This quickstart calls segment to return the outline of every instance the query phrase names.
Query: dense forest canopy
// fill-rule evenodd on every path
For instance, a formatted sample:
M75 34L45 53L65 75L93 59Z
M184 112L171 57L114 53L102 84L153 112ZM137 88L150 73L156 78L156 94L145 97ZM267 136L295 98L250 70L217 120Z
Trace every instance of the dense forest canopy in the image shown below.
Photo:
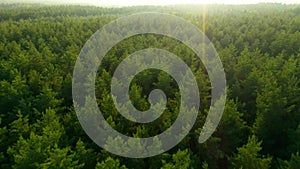
M168 169L179 168L183 169L196 168L210 169L225 168L268 169L266 168L293 169L300 168L300 14L300 5L267 4L245 5L187 5L159 7L155 6L126 7L122 8L106 8L87 6L55 6L20 4L1 4L0 9L0 156L0 168L6 169L13 168L156 168ZM147 34L130 37L119 43L107 53L97 72L96 85L97 102L109 124L115 129L131 137L149 137L160 133L167 129L177 118L180 93L178 86L172 77L163 71L153 70L143 71L134 78L130 87L130 98L133 105L141 111L149 108L148 95L151 90L158 88L167 93L168 100L165 112L156 120L148 124L135 124L122 117L113 105L112 97L110 91L111 78L118 64L134 51L153 47L167 50L177 55L189 65L199 85L200 95L200 107L196 122L189 134L176 146L163 154L143 159L133 159L114 155L99 147L86 135L78 121L73 107L72 90L72 76L75 62L84 44L94 32L114 19L134 13L147 11L167 13L181 17L200 28L211 41L219 54L225 70L227 82L227 94L225 110L219 126L212 136L203 145L197 142L208 111L211 99L211 87L207 73L200 60L195 58L195 53L184 44L172 38L154 34Z

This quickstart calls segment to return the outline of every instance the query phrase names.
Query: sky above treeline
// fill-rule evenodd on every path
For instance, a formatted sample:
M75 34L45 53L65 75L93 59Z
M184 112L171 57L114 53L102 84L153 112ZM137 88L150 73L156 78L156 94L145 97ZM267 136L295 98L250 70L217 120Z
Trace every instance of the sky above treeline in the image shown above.
M38 0L0 0L0 3L19 3L17 2L24 3L35 3L56 4L85 4L89 5L106 6L126 6L147 5L166 5L185 4L246 4L267 3L273 3L294 4L299 4L300 0L62 0L42 0L44 1Z

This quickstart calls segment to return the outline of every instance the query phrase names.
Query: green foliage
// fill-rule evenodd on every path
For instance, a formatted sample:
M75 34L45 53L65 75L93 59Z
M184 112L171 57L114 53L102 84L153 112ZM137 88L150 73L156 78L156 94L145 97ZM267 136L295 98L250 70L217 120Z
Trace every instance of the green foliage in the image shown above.
M279 167L281 169L298 169L300 166L300 157L298 151L296 154L292 154L291 158L289 159L291 160L286 160L284 161L280 160L279 163L280 164Z
M76 158L76 154L72 152L70 147L61 148L58 146L60 143L60 139L64 133L64 129L61 125L59 119L57 115L54 110L48 109L42 116L43 120L39 120L31 126L32 130L28 139L25 139L21 134L16 144L9 148L8 149L8 154L13 157L14 163L13 168L82 168L85 164L78 164L78 160L83 157L77 155L77 160ZM80 141L76 147L81 155L87 155L81 142ZM14 124L18 123L19 121L18 119Z
M297 71L299 67L299 62L295 57L291 57L286 60L281 56L271 59L267 65L260 79L261 83L265 85L261 89L261 91L258 95L256 100L257 104L257 116L254 129L260 139L265 140L262 144L265 154L267 152L277 157L287 159L291 153L295 153L300 150L296 148L292 149L287 149L291 146L298 143L293 142L298 139L294 137L297 136L296 131L300 121L299 110L299 104L297 104L299 99L298 93L300 92L299 83L299 75Z
M97 163L96 167L94 168L97 169L127 169L126 166L122 165L121 167L120 164L120 163L118 159L116 159L116 160L110 157L109 156L106 160L101 162L102 163Z
M182 169L199 168L209 169L222 168L242 168L257 169L271 168L290 169L299 168L300 136L300 40L300 32L299 5L264 4L250 5L223 5L191 6L187 5L159 7L144 6L140 7L109 8L78 6L55 6L19 4L10 5L0 4L0 168L8 169L15 168L145 168L178 168ZM181 143L164 154L143 159L132 159L117 157L98 147L85 133L80 125L73 107L72 92L72 77L74 65L81 48L89 37L102 26L121 16L146 11L171 13L182 17L203 30L216 48L225 68L228 88L227 102L221 122L212 137L203 144L197 142L210 107L211 95L210 79L202 63L186 45L172 38L154 34L137 35L126 39L116 45L107 53L98 69L95 86L97 101L104 117L112 127L128 136L137 137L150 137L161 133L170 127L177 117L180 103L180 91L174 79L166 73L158 70L148 70L140 72L133 80L130 87L130 101L138 110L148 110L150 104L148 100L149 93L154 89L164 90L168 99L165 111L159 118L148 124L137 124L123 117L115 108L110 91L112 76L119 63L129 55L136 51L147 48L160 48L178 55L191 69L199 86L201 104L196 122L189 134ZM119 152L122 140L118 138L110 138L114 149ZM134 142L127 146L137 151L141 150L140 142ZM155 149L161 150L161 142L157 139L153 144ZM191 98L195 97L194 91L186 91Z
M258 142L257 138L255 136L251 136L248 140L248 143L242 147L238 148L238 153L231 159L232 163L232 168L241 169L239 168L248 169L255 169L259 168L262 169L266 169L270 168L270 166L272 158L270 157L265 157L260 155L259 153L261 149L261 142Z
M220 148L227 154L229 154L233 153L236 149L238 147L244 144L244 142L245 138L248 133L247 131L248 129L246 125L246 123L242 118L243 114L238 111L238 109L237 104L232 101L234 100L228 100L226 104L224 112L221 121L215 134L217 137L221 138L221 144Z
M165 160L162 160L162 165L161 169L175 169L179 168L184 169L188 169L193 168L192 165L193 162L190 157L191 155L188 149L184 150L183 151L179 149L176 153L172 155L172 158L170 162L166 162Z

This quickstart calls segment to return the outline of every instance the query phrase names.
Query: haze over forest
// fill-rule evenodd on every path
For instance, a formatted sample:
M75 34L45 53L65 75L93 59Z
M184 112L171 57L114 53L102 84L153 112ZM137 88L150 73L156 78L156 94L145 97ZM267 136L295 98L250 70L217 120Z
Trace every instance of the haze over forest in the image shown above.
M0 8L0 169L47 169L51 168L100 169L239 169L300 169L300 4L265 4L241 5L196 5L156 6L137 6L114 8L78 5L10 4L16 2L30 2L26 1L1 0ZM103 137L104 130L96 134L100 139L104 138L105 146L99 147L83 129L74 107L79 104L72 96L74 66L77 60L83 72L90 66L98 63L98 59L85 61L78 57L89 38L100 28L121 17L135 13L152 11L171 14L180 17L204 32L210 42L202 46L203 55L211 55L205 50L207 46L213 44L222 62L226 76L227 98L222 118L215 131L210 125L204 129L203 125L206 121L212 99L212 87L207 69L191 48L174 38L155 33L138 34L127 38L118 43L106 53L95 75L94 94L90 97L78 97L81 105L89 105L93 98L107 123L116 131L132 138L147 138L163 133L179 119L183 122L191 116L190 112L197 110L197 118L193 125L182 123L178 131L188 131L187 135L173 148L161 154L146 158L128 158L110 153L107 148L112 149L119 153L149 152L149 149L142 149L142 142L129 142L119 137ZM155 89L161 89L167 96L164 112L156 119L148 123L137 123L124 117L115 106L111 90L112 77L119 64L133 53L147 48L156 48L171 52L188 65L198 84L199 95L193 91L186 90L182 91L172 76L164 71L151 69L142 71L133 78L129 87L130 101L121 106L132 104L138 110L148 110L150 106L149 93ZM200 108L189 110L185 107L184 112L187 118L178 118L182 92L191 98L199 97ZM181 34L182 28L167 24L169 20L155 25L155 29L165 28ZM199 144L198 139L201 131L209 131L213 130L213 134L206 142ZM132 29L116 25L116 31L103 32L117 38L118 31L131 33ZM82 88L90 91L90 82L94 76L82 76ZM160 140L152 141L152 148L159 151L164 148ZM60 4L72 2L60 0L53 1L47 0L42 3ZM144 24L139 24L135 27L146 30L151 26ZM123 69L122 75L128 75L136 63L129 69ZM80 112L95 112L88 107ZM111 0L118 6L122 6L121 1ZM223 102L225 97L220 97L215 103ZM195 41L193 34L189 34L190 41ZM106 125L94 125L95 129L100 128ZM296 1L282 1L288 3L299 3ZM96 55L100 52L84 52ZM168 136L172 139L177 139L172 135ZM122 20L129 23L133 20ZM79 114L84 118L86 114ZM187 84L192 82L186 79ZM226 1L234 3L239 1Z
M244 1L238 0L207 0L201 1L203 0L184 0L186 1L178 0L163 0L165 1L157 0L105 0L63 0L65 1L57 0L42 0L44 1L36 0L2 0L0 3L29 3L50 4L75 4L85 5L106 6L126 6L147 5L166 5L187 4L247 4L268 3L272 3L293 4L299 4L300 2L299 0L242 0Z

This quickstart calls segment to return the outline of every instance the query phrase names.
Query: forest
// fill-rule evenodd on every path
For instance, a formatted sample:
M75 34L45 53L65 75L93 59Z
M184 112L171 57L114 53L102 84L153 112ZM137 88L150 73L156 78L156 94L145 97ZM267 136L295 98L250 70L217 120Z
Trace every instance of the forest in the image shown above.
M136 169L288 169L300 169L300 5L271 4L239 5L177 5L161 7L157 6L142 6L115 8L71 5L5 4L0 5L0 168L7 169L55 168ZM97 104L106 120L114 129L131 137L148 137L161 133L173 124L177 117L180 94L178 86L172 77L163 71L153 70L143 71L134 78L130 85L130 98L133 105L141 111L149 108L148 96L150 91L158 88L167 93L168 99L164 113L154 122L143 124L136 124L123 117L114 106L110 90L112 76L120 62L133 52L148 48L160 48L176 54L190 67L199 85L200 106L196 122L186 137L177 145L168 151L156 156L144 158L127 158L110 153L93 142L82 128L77 118L72 97L72 80L75 62L86 41L101 27L118 18L140 12L160 12L182 17L202 30L214 46L222 62L226 74L227 88L226 104L222 118L216 130L206 142L199 144L198 139L207 115L211 100L211 87L208 75L200 60L196 58L195 53L184 44L170 37L154 34L147 34L132 36L120 42L106 54L97 72L96 87Z

